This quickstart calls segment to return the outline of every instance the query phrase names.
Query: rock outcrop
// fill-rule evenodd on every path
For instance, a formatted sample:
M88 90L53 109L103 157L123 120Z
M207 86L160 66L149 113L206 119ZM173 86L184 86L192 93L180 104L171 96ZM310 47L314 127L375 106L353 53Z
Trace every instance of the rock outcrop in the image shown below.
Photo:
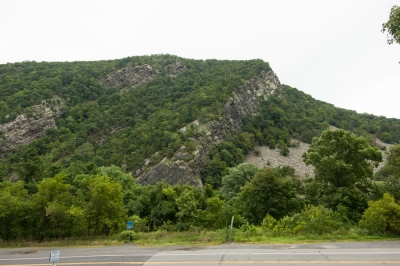
M195 186L202 187L202 183L200 177L200 172L206 161L208 152L215 144L224 140L227 134L240 130L243 125L243 120L246 116L258 113L261 101L266 99L274 92L279 93L281 85L276 75L271 71L262 71L260 75L248 81L244 84L238 87L233 93L233 97L228 100L224 107L224 115L219 120L210 122L203 124L196 120L180 130L183 134L190 126L195 132L195 137L191 139L194 149L183 146L179 149L171 159L165 158L160 162L154 166L136 171L137 182L141 184L152 184L164 180L172 185L183 184L187 183ZM147 165L149 160L146 160Z
M160 70L160 66L156 65L153 67L147 64L137 66L131 66L122 68L107 75L106 79L98 81L100 85L106 88L113 87L117 87L122 89L126 89L136 87L144 84L148 82L157 77L157 75ZM170 76L174 77L182 73L187 70L186 66L178 60L172 63L167 65L164 69Z
M168 73L170 76L174 77L186 71L187 69L187 67L178 60L166 66L165 69Z
M20 115L12 121L0 125L0 130L2 133L0 136L1 145L0 146L0 158L4 157L7 152L11 150L16 149L18 145L23 145L31 142L44 134L48 128L57 128L55 121L55 118L63 112L64 108L64 104L60 98L53 98L53 99L44 101L39 105L32 106L27 108L27 112Z
M106 87L116 87L127 88L136 87L148 82L156 77L156 73L150 65L145 64L140 66L130 67L126 67L111 73L107 75L106 79L99 82L101 86Z

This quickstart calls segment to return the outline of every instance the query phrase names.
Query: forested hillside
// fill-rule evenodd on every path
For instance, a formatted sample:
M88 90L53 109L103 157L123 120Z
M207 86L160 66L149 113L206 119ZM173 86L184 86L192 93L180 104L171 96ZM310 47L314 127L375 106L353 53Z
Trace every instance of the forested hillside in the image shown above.
M308 204L328 206L333 211L341 210L341 216L332 216L338 224L360 220L369 199L379 199L388 190L386 180L392 177L397 164L395 160L379 175L382 183L378 186L369 182L371 162L379 161L377 149L368 150L368 146L374 146L376 138L394 144L400 141L400 120L382 117L341 109L315 99L294 88L281 84L267 62L260 60L236 61L198 60L185 59L170 55L155 55L94 62L28 62L0 65L0 224L3 240L22 238L41 239L74 236L108 234L119 232L128 216L133 217L148 230L171 227L175 230L186 230L193 226L212 229L223 228L231 214L240 215L239 224L261 224L267 213L276 223L280 218L309 211L325 211L321 209L303 208ZM342 171L353 181L340 183L332 187L325 185L324 173L318 172L314 179L303 182L293 168L261 169L243 163L244 155L257 144L280 150L281 155L287 155L292 138L311 144L314 137L319 137L331 125L350 132L361 139L355 142L369 154L357 155L360 160L368 160L368 165L359 164L358 173ZM192 174L196 187L177 181L175 187L161 181L164 174L177 175L169 167ZM336 141L344 139L350 143L354 140L346 135L341 135ZM309 158L308 162L318 168L318 163ZM265 199L264 191L270 191ZM259 202L270 202L261 206Z

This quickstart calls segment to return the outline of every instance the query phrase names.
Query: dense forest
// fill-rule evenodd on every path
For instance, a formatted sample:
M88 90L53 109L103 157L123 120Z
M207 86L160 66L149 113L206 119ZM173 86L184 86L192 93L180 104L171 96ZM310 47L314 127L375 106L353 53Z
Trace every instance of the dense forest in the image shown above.
M392 220L400 218L398 173L399 161L398 144L391 149L388 164L373 178L372 163L381 160L375 138L394 145L400 141L400 120L349 111L315 99L294 88L283 85L265 100L261 101L259 113L244 118L242 129L228 134L211 149L201 172L202 188L187 185L171 186L165 182L144 186L136 184L134 174L149 157L153 165L165 158L171 158L181 146L193 147L192 141L198 134L193 128L183 132L179 130L195 120L205 123L222 119L225 105L236 89L265 71L271 71L269 64L260 60L237 61L199 60L185 59L170 55L154 55L95 62L28 62L0 65L0 126L14 123L22 115L37 120L41 119L37 106L45 106L54 111L55 126L49 128L29 143L12 148L4 149L0 159L0 234L3 240L26 239L40 240L78 236L107 235L120 232L128 218L135 220L135 230L188 230L192 228L217 229L226 227L230 216L235 215L237 226L262 225L276 231L293 233L311 230L310 216L328 217L331 226L322 230L339 230L360 223L360 227L373 233L400 234L400 228ZM260 169L244 162L244 156L256 145L265 145L272 149L279 148L281 155L287 154L293 139L313 144L311 150L303 156L305 162L316 167L316 177L308 179L297 175L292 167L284 167ZM335 173L333 161L329 167L314 158L311 154L321 152L318 145L329 146L323 138L346 143L342 148L348 152L347 147L353 143L356 148L351 151L359 161L349 161L348 156L338 157L337 161L344 162ZM383 201L394 210L384 226L374 228L373 216L367 211L381 206ZM120 77L126 71L132 71L141 78L133 85ZM5 148L11 131L18 126L14 126L0 132L1 145ZM329 129L330 125L342 129L333 134ZM330 172L337 179L329 179Z

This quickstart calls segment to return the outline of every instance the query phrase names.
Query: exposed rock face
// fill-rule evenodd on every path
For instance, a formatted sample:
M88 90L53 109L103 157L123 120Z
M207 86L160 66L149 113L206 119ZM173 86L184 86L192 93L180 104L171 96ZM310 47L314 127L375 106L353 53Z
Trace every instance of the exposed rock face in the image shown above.
M186 71L187 70L186 66L181 63L181 62L177 60L173 63L166 66L165 69L168 71L169 75L174 77Z
M249 115L258 113L260 101L265 100L278 88L280 87L280 82L276 75L271 71L263 71L259 76L253 79L248 81L243 85L238 88L233 94L233 98L229 99L225 106L224 110L226 118L229 120L232 129L237 130L241 128L242 124L242 119Z
M30 112L29 114L25 113L20 115L14 120L4 124L0 124L0 130L2 133L0 141L1 141L0 150L0 157L4 157L7 152L16 148L18 145L27 144L44 134L48 128L57 128L55 121L55 118L63 112L64 106L63 102L59 98L55 98L47 101L43 101L41 105L36 105L29 108ZM54 102L57 101L60 103L54 104L50 107L50 102Z
M124 87L122 88L131 87L136 87L148 82L156 77L156 73L150 65L144 64L146 65L131 67L126 67L111 73L106 76L108 77L104 80L99 82L101 86L108 87Z
M224 116L217 121L211 121L205 124L202 124L196 120L179 131L185 132L189 126L194 129L197 137L193 138L192 142L196 149L192 150L182 146L171 159L164 158L161 162L146 171L143 169L136 172L137 182L141 184L152 184L164 180L172 185L183 184L187 183L196 186L202 187L202 183L200 177L200 172L206 161L207 154L214 145L224 140L226 135L242 128L243 120L246 116L258 113L260 101L266 99L273 93L280 89L281 85L276 75L271 71L267 72L263 71L260 75L248 81L242 85L233 93L233 97L225 104L224 111Z
M122 89L133 88L144 84L148 82L157 77L157 64L154 69L151 65L146 64L139 66L129 66L108 74L106 79L99 81L100 85L107 88L110 87L119 87ZM170 64L165 67L165 69L170 76L174 77L182 73L187 70L186 66L178 60L174 61L176 62Z

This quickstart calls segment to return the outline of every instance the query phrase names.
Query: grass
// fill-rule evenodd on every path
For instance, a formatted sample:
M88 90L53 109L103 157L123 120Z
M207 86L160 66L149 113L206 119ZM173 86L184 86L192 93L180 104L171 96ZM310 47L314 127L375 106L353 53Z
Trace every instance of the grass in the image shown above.
M37 242L39 241L12 241L4 242L0 241L0 248L11 248L34 247L96 247L111 246L122 245L125 241L119 240L115 237L98 237L94 238L68 238L57 240L52 240Z
M197 246L200 245L216 245L228 242L227 241L227 230L220 230L218 231L202 231L198 232L194 231L180 232L176 232L160 231L148 233L136 233L133 237L133 243L144 246L160 246L183 245Z
M263 244L293 244L306 243L329 242L344 242L377 241L400 240L400 237L373 236L365 234L361 231L354 230L331 232L323 235L313 234L300 234L296 235L288 233L281 233L277 235L273 232L269 231L265 232L259 226L254 230L248 231L244 231L240 229L234 229L232 237L233 242L240 243ZM228 242L229 230L218 230L216 231L189 231L181 232L159 231L147 233L139 232L140 233L131 232L131 243L145 247L148 246L203 246L224 244ZM29 241L0 242L0 248L14 247L97 247L121 245L128 242L128 235L126 230L120 234L112 237L99 237L86 239L84 238L68 238L61 240L45 241L41 242Z

